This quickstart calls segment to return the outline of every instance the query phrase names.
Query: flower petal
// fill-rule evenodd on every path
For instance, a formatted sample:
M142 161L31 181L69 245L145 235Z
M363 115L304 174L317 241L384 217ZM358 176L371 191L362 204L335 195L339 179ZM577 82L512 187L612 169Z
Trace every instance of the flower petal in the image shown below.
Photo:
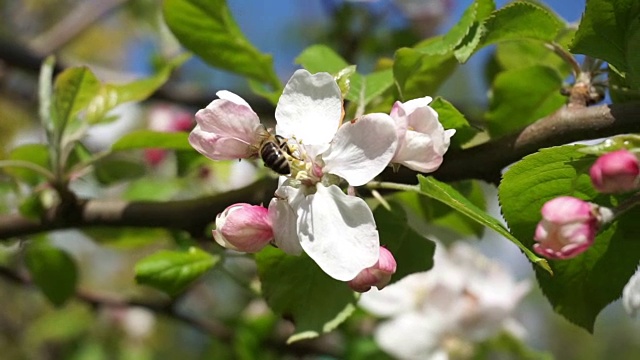
M297 215L293 206L297 207L300 202L305 196L300 190L290 186L285 182L275 192L276 198L272 199L269 205L269 214L273 227L275 242L276 246L286 253L292 255L300 255L303 251L297 231Z
M216 134L211 132L203 131L199 124L196 126L189 135L189 143L193 148L202 154L213 160L233 160L251 157L252 153L250 144L244 141L235 138L221 137Z
M390 115L379 113L365 115L357 120L342 125L338 131L329 149L323 154L324 166L323 171L337 175L345 179L351 186L360 186L371 180L386 168L394 155L397 144L397 138L395 124Z
M236 94L230 91L226 90L222 90L217 92L216 93L216 97L217 96L221 99L227 100L232 102L238 105L241 105L250 108L250 105L242 98Z
M305 70L297 70L286 85L277 105L275 115L277 122L276 133L286 138L294 137L302 143L312 145L329 143L336 132L342 120L343 102L341 92L333 76L327 73L318 73L313 75Z
M298 233L301 245L305 252L318 264L320 268L330 276L341 281L347 281L352 279L362 270L374 265L379 257L379 237L372 213L364 200L344 194L336 185L329 186L317 185L317 190L315 194L304 197L297 210L298 216Z
M447 359L446 353L442 343L445 339L447 329L441 323L437 318L427 316L417 313L407 313L396 317L381 324L376 330L374 335L375 340L382 349L400 359Z
M236 95L227 91L221 91L217 93L225 98L213 100L206 108L199 110L196 114L197 125L189 136L190 143L197 151L214 160L229 160L250 157L253 152L251 148L259 139L256 130L260 126L259 118L246 102Z

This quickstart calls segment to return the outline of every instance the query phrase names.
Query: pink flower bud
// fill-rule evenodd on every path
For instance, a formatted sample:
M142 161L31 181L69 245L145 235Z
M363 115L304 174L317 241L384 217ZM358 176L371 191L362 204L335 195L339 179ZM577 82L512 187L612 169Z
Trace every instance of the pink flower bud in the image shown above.
M629 151L624 149L605 154L599 157L590 169L590 177L595 188L602 193L621 193L631 191L637 189L640 171L640 164L637 157Z
M367 292L372 286L376 286L379 289L383 289L390 281L391 277L396 271L396 262L392 254L384 247L379 247L380 254L378 262L373 266L363 270L352 280L348 282L350 288L358 292Z
M213 236L216 242L226 248L244 252L258 252L273 240L273 231L267 208L243 203L239 203L230 206L216 216L216 228L213 232Z
M543 219L537 225L534 238L537 242L533 247L536 253L551 259L565 259L572 258L587 250L592 245L599 227L604 220L609 221L612 215L609 209L572 197L562 196L551 200L544 204L541 211Z

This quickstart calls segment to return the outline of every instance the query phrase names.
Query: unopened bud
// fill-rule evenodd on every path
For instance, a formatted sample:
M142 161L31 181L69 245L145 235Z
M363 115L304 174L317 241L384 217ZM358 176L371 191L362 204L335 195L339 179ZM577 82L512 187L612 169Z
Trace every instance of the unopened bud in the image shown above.
M629 151L624 149L605 154L599 157L590 169L590 174L591 180L595 188L600 192L608 194L617 193L622 193L634 190L638 188L638 184L640 171L640 163L635 155Z
M249 204L239 203L230 206L216 217L216 228L213 232L213 237L217 243L226 248L244 252L258 252L273 240L273 231L267 208L260 206L254 206Z
M352 280L348 283L351 289L358 292L367 292L372 286L376 286L378 289L382 289L391 281L391 276L395 273L397 264L392 254L385 247L380 247L380 254L378 262L373 266L363 270Z
M543 219L537 225L534 238L537 243L532 247L536 253L551 259L566 259L575 257L588 249L593 243L599 227L603 222L611 220L612 214L611 210L577 198L566 196L562 196L551 200L544 204L541 211Z

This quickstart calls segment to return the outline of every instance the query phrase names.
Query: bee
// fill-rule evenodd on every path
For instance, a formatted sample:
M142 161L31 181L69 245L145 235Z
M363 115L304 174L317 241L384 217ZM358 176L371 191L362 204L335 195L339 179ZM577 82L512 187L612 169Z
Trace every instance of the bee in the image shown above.
M262 139L258 147L258 152L265 165L280 175L289 175L291 172L288 156L292 156L291 150L289 147L285 138L281 136L272 134L265 128L261 135Z

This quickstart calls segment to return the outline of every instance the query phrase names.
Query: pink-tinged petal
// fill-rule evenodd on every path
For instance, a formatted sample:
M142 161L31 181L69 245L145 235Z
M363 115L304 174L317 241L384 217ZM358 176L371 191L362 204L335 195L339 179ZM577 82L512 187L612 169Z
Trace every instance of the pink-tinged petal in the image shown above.
M365 184L383 171L388 165L395 152L397 141L396 129L393 119L388 115L379 113L365 115L357 120L343 124L338 131L330 147L323 155L324 166L323 171L337 175L345 179L351 186L360 186Z
M233 160L247 158L253 155L251 144L237 138L221 137L214 133L205 131L198 124L189 135L189 143L193 148L202 154L213 160Z
M590 169L590 177L595 188L600 192L608 194L618 193L622 193L635 190L639 188L640 162L634 154L627 150L623 149L605 154L599 157Z
M255 206L248 204L241 203L232 205L216 216L216 228L213 232L214 239L221 246L235 250L246 252L258 252L273 240L273 233L271 220L268 214L268 210L261 206Z
M335 184L327 187L318 184L316 194L306 196L300 203L298 210L298 228L301 245L304 250L319 266L328 275L340 281L348 281L354 278L362 270L372 266L379 260L379 238L372 212L363 199L346 195Z
M353 279L348 284L351 289L358 292L367 292L374 286L381 290L390 282L392 276L396 271L397 264L393 256L390 251L383 247L380 247L380 256L377 263L373 266L363 270Z
M196 114L196 126L190 135L189 140L192 146L202 154L214 160L229 160L249 157L256 151L251 147L259 141L259 136L257 129L261 126L258 117L243 99L232 93L225 91L218 92L227 99L217 99L211 102L206 108L199 110Z
M295 137L299 142L310 145L327 144L331 141L342 121L343 103L341 92L333 76L327 73L318 73L313 75L305 70L297 70L286 85L277 105L275 115L277 123L276 130L277 134L286 138Z

